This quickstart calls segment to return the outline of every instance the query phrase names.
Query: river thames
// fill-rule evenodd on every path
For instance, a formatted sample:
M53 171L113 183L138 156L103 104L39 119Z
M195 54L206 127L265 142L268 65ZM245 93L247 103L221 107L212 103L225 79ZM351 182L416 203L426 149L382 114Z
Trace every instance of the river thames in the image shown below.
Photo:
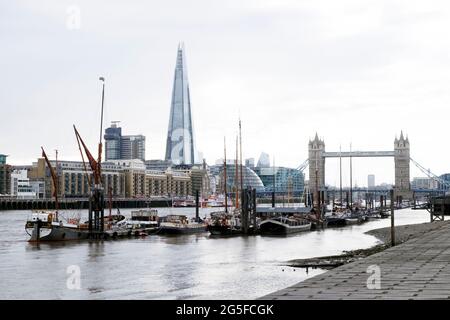
M325 271L320 269L308 270L283 266L287 260L339 254L346 250L370 247L380 242L373 236L364 234L368 230L389 226L391 219L383 219L352 226L307 232L285 237L243 236L224 238L212 238L208 233L193 235L174 236L152 235L147 237L95 242L75 242L30 244L24 226L29 211L0 211L0 299L254 299L291 285ZM403 209L395 213L395 225L429 222L429 214L424 210ZM69 289L67 283L71 266L79 266L81 283L80 289ZM195 208L159 208L159 215L163 216L172 213L195 216ZM213 209L201 209L200 216L208 215ZM121 213L129 217L132 209L123 209Z

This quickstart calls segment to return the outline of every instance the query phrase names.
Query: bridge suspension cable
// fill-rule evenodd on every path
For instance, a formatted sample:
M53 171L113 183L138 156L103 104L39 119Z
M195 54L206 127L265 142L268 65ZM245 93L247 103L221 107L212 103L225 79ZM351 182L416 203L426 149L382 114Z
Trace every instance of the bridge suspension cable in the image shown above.
M435 174L431 172L432 171L426 169L422 166L416 161L414 159L410 158L411 162L418 168L426 175L430 178L435 180L439 182L442 185L446 187L444 188L450 189L450 182L447 181L441 178Z
M298 168L297 166L297 170L301 171L302 172L308 167L309 163L309 159L306 159Z

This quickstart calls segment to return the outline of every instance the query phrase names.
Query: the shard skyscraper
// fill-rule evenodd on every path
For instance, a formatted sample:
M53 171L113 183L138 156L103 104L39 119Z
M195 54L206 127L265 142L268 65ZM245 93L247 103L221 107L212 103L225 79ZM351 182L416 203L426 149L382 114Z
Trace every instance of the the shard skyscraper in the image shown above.
M170 160L175 164L182 164L191 165L195 163L195 153L194 138L192 122L190 96L187 74L186 61L184 53L184 44L179 44L178 49L173 85L171 107L166 148L166 154L165 159Z

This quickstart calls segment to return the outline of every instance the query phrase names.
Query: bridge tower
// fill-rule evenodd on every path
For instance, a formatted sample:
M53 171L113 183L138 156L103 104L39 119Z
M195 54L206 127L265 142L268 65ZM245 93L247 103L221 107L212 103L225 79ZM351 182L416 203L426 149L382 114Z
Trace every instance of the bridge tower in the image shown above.
M325 183L325 158L322 156L325 152L325 145L324 140L319 139L317 132L313 141L309 140L309 188L314 196L314 202L317 198L317 191L324 189Z
M408 137L404 138L402 131L399 139L395 138L394 145L395 178L394 195L395 198L400 197L403 199L412 199L412 193L410 183L410 146Z

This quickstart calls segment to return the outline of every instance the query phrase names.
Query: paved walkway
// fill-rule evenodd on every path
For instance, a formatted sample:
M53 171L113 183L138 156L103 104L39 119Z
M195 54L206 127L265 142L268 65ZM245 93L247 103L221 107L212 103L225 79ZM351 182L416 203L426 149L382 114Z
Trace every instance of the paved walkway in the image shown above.
M447 224L438 229L394 247L355 262L341 266L290 287L265 296L259 299L305 300L314 299L375 299L379 300L386 299L450 299L450 225ZM368 289L367 285L368 279L374 274L367 272L368 266L379 265L381 274L380 289Z

